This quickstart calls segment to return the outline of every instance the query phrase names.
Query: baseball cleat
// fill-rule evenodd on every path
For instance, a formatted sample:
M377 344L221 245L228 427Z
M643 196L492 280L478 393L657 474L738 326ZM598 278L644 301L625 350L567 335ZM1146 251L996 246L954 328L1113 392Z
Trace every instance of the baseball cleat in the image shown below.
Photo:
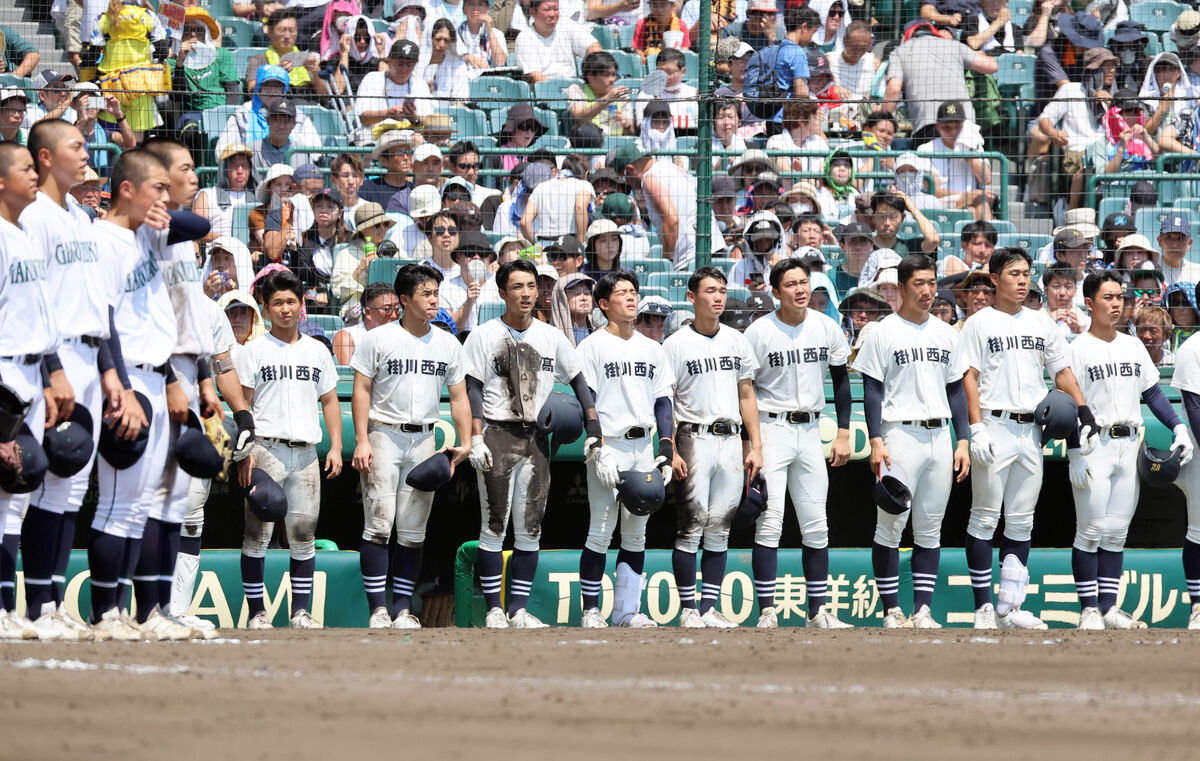
M28 625L25 619L5 611L0 611L0 640L33 640L38 638L37 632L32 627Z
M581 628L592 629L607 628L608 625L598 608L589 608L583 612L581 623Z
M923 605L910 617L910 624L912 628L921 629L941 629L942 625L935 620L928 605Z
M655 628L659 625L646 615L639 612L629 615L623 620L616 625L623 628Z
M705 628L705 623L696 608L683 608L680 613L678 626L682 628Z
M767 607L761 611L756 627L760 629L775 629L779 627L777 614L774 607Z
M1193 603L1191 612L1187 629L1191 630L1200 630L1200 603Z
M701 616L701 618L706 628L737 628L738 625L730 621L715 607L710 609Z
M883 618L883 628L889 629L912 628L912 624L903 612L901 608L897 606L887 610Z
M1077 626L1078 630L1102 630L1106 628L1104 620L1097 607L1086 607L1082 609L1079 622Z
M387 629L392 627L393 619L388 611L385 607L381 606L375 609L371 614L368 623L368 628L375 629Z
M1129 614L1114 606L1107 611L1103 616L1104 627L1108 629L1147 629L1148 625L1143 621L1134 618Z
M986 603L975 611L974 624L974 628L978 630L992 630L997 629L996 613L992 603Z
M308 610L302 608L294 613L290 620L290 626L294 629L323 629L324 625L316 621Z
M548 625L541 621L530 613L525 608L521 608L509 617L509 623L511 627L521 629L533 629L548 628Z
M399 611L392 624L393 629L407 630L422 629L420 620L407 609L403 609Z
M996 624L999 629L1010 630L1020 629L1025 630L1045 630L1049 627L1039 618L1033 614L1020 608L1014 608L1008 612L996 615Z
M95 634L91 629L71 616L67 611L64 605L60 604L53 613L63 626L66 633L65 639L72 639L78 641L92 641L96 639Z
M113 608L106 612L98 623L93 626L94 631L106 633L112 640L129 642L142 640L142 634L138 628L130 624L126 617L117 609Z
M139 628L144 639L152 641L181 641L191 638L191 630L178 624L163 616L156 607L150 614L145 622L141 624Z
M807 628L830 629L853 629L853 625L839 620L834 613L826 610L826 606L822 605L817 610L816 614L809 619L806 623Z
M491 629L501 629L510 627L509 621L507 616L503 609L499 607L493 607L488 612L485 619L485 627Z
M197 616L188 614L170 616L173 620L198 632L211 633L215 634L218 631L216 625L206 619L201 618ZM194 637L208 639L208 636Z
M68 631L64 623L57 616L52 603L48 603L49 609L44 606L42 614L30 623L39 640L46 641L73 640L77 639L73 631Z
M247 629L254 630L268 630L274 628L265 611L260 611L251 617L247 623Z

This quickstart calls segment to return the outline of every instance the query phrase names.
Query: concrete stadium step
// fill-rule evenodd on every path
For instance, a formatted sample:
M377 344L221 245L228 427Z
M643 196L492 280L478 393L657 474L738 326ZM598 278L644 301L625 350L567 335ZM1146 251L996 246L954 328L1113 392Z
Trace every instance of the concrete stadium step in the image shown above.
M33 20L26 3L21 3L16 7L0 12L0 23L14 30L36 48L40 55L40 60L35 70L35 74L45 68L55 69L61 71L65 68L71 70L70 62L66 59L65 53L56 41L53 24L49 22L38 22Z

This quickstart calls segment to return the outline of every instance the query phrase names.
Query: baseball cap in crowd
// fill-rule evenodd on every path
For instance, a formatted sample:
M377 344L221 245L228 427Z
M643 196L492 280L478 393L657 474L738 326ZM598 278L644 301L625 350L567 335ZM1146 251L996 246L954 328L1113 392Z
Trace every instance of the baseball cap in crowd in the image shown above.
M738 187L737 181L733 178L726 175L713 175L711 182L711 195L714 200L721 198L736 198Z
M1093 238L1100 234L1100 230L1096 225L1096 211L1088 206L1069 210L1064 215L1064 225L1055 228L1051 233L1057 235L1061 232L1069 229L1077 231L1087 238Z
M751 313L752 318L774 311L775 307L774 303L770 297L762 293L752 293L745 301L747 311Z
M720 316L719 320L721 324L727 325L740 332L745 330L751 323L751 315L743 300L735 298L731 298L726 301L725 309Z
M894 266L888 266L878 270L875 276L871 282L872 287L884 284L891 284L898 285L898 269Z
M643 112L643 117L647 119L662 118L668 119L672 117L669 105L665 102L661 100L656 100L650 102L645 108Z
M694 316L692 312L687 310L674 310L666 319L663 326L663 331L664 339L670 336L679 330L690 325L694 322Z
M38 88L53 86L70 82L74 82L78 80L73 73L67 72L59 72L53 69L45 69L34 78L34 85Z
M764 171L759 173L751 185L751 189L755 190L765 186L769 186L777 192L782 193L783 187L778 174L775 172L768 172Z
M420 49L418 45L407 39L402 39L395 42L391 47L387 56L387 60L408 60L417 61L420 56Z
M1149 239L1142 235L1137 233L1125 236L1118 247L1116 251L1123 251L1129 249L1138 249L1153 253L1157 253ZM1057 236L1056 238L1056 246L1057 244Z
M1140 99L1137 91L1129 88L1120 88L1115 93L1113 99L1113 104L1116 109L1123 112L1128 111L1138 111L1145 113L1150 110L1145 102Z
M382 206L375 202L364 202L356 209L354 217L356 229L360 231L381 223L389 223L393 221L386 214Z
M276 179L283 177L289 177L294 178L294 170L290 165L284 164L274 164L268 170L262 181L258 186L256 190L256 195L260 203L265 203L269 197L269 185Z
M456 190L465 193L467 198L470 199L471 189L470 184L464 179L458 176L449 178L441 188L441 193L443 197L451 190Z
M421 185L412 189L409 202L410 216L415 219L430 217L438 213L442 209L441 197L437 189L430 185Z
M1115 54L1105 47L1097 47L1086 51L1083 56L1084 68L1088 70L1094 70L1100 68L1105 62L1119 62Z
M223 163L234 156L239 155L245 155L249 157L253 157L253 152L249 147L242 143L233 143L225 147L222 151L219 157L219 163Z
M651 295L642 298L639 304L637 314L638 318L644 315L666 317L670 316L673 311L669 303L665 298L655 295Z
M1091 245L1091 239L1078 229L1073 227L1061 229L1054 237L1053 244L1055 250L1072 248L1085 247Z
M840 242L845 242L857 238L865 238L873 241L873 234L870 228L864 223L855 221L841 226L838 237Z
M590 173L589 178L590 183L594 186L599 182L606 181L610 182L620 187L625 187L625 182L614 170L609 167L603 167L594 170Z
M440 150L437 146L430 143L425 143L415 148L413 158L414 162L418 162L433 158L442 159L442 155Z
M747 12L758 12L777 13L777 4L776 0L749 0L747 7Z
M807 52L810 77L815 77L823 75L829 75L831 72L829 61L827 56L818 50L810 48Z
M614 154L612 160L609 165L619 175L623 177L626 167L644 158L647 154L640 149L635 142L628 142L621 145Z
M1178 49L1183 50L1190 48L1200 39L1200 12L1189 8L1178 15L1173 26L1173 32Z
M413 144L413 133L407 130L392 129L382 133L378 139L378 142L372 153L373 157L378 160L385 152L394 147L403 146L411 149Z
M1123 212L1115 212L1106 217L1102 228L1102 232L1122 232L1131 233L1136 232L1137 229L1132 216Z
M1146 260L1129 272L1129 279L1132 280L1141 277L1151 276L1161 282L1165 282L1165 276L1160 267L1151 260Z
M268 109L268 116L284 115L294 119L298 116L296 107L292 101L283 98L273 103Z
M717 54L715 57L716 62L719 63L740 59L746 56L753 55L755 49L745 42L735 37L729 37L719 40L717 47Z
M457 256L459 254L476 253L487 255L492 255L493 253L490 241L483 233L475 231L471 231L461 233L458 245L454 252Z
M577 238L573 235L561 235L543 246L543 253L548 254L548 253L557 251L565 253L571 257L583 256L583 248Z
M601 207L601 215L608 219L632 217L634 213L632 203L628 195L621 193L610 193L606 197Z
M99 86L94 82L81 82L77 84L74 89L74 97L78 97L85 94L89 95L100 96L102 92Z
M302 165L296 169L293 175L293 179L298 182L303 180L316 179L324 179L324 175L319 167L315 164L310 162Z
M29 99L25 91L19 88L11 87L5 87L0 90L0 104L10 99L16 98L20 98L27 104Z
M743 175L746 169L760 167L767 170L774 170L776 165L764 150L758 149L749 149L743 153L739 161L731 165L729 169L729 175L736 177Z
M546 277L552 280L557 280L559 276L557 270L552 266L548 264L538 264L536 268L538 277Z
M1191 237L1190 221L1185 217L1177 214L1173 214L1164 218L1161 223L1160 234L1177 233L1182 233L1187 236Z
M965 121L965 112L962 102L954 100L950 100L940 104L936 113L936 121L941 122Z
M1134 215L1139 208L1154 206L1158 205L1158 193L1154 184L1146 180L1141 180L1135 182L1131 190L1129 198L1129 212Z

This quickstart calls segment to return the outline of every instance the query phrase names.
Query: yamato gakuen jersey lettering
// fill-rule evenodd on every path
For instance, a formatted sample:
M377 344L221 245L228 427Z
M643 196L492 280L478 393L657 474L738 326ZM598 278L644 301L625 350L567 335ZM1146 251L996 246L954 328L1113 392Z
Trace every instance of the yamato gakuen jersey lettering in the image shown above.
M19 285L46 279L46 263L40 259L17 259L10 263L8 271L8 282L13 285Z
M99 251L94 241L62 241L55 246L54 257L56 264L65 265L76 263L95 263L99 261Z

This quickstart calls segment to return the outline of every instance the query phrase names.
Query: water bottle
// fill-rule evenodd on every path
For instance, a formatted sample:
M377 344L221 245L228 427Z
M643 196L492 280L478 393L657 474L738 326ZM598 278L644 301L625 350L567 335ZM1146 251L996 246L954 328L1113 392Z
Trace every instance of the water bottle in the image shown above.
M374 255L376 252L376 247L371 240L369 236L365 238L365 242L363 248L364 254L364 258Z

